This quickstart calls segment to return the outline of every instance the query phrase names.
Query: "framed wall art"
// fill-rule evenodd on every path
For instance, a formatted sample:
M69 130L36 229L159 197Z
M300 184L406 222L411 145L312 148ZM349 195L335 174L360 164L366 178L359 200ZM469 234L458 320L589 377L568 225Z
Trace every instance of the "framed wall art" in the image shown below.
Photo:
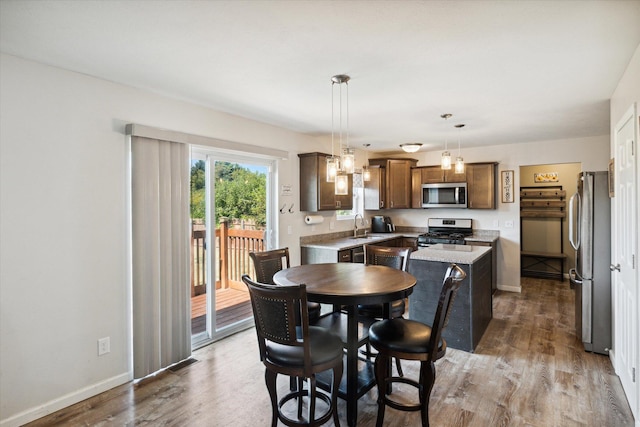
M502 203L514 203L514 170L505 170L501 172L501 199Z

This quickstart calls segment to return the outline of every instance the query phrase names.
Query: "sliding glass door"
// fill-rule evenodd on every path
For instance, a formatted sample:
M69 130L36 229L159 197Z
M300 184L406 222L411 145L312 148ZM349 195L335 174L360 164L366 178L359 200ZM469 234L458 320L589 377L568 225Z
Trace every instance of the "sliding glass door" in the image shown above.
M191 189L192 247L192 346L198 347L253 325L249 295L241 279L242 274L254 275L253 266L248 254L252 251L262 251L273 246L272 237L271 202L275 161L215 153L205 149L192 151Z

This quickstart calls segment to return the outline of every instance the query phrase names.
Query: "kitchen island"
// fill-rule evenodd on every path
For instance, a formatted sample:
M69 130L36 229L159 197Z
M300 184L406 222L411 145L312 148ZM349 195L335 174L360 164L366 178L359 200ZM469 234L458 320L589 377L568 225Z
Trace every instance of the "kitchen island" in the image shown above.
M409 273L416 277L417 283L409 300L409 318L431 325L433 321L445 272L450 263L456 263L468 274L461 285L451 311L448 325L442 335L449 347L471 352L475 350L492 317L492 267L491 248L486 246L437 244L413 252L409 264Z

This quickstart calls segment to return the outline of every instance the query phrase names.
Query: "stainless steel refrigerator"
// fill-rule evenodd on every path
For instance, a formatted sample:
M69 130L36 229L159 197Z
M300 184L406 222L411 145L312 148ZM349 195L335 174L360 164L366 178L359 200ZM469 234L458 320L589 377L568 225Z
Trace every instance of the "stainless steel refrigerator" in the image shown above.
M575 319L577 336L581 337L586 351L607 354L611 346L612 325L611 302L611 272L609 267L611 258L610 201L608 194L608 173L604 172L583 172L578 175L578 191L569 200L569 240L576 251L575 268L571 268L569 272L571 286L575 289Z

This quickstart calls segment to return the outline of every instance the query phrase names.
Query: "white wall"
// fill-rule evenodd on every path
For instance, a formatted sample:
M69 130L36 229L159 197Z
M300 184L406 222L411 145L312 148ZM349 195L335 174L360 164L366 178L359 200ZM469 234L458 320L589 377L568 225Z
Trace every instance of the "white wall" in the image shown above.
M293 203L295 214L278 214L280 246L290 246L294 264L299 262L299 236L350 229L352 221L334 221L335 230L329 230L333 214L325 212L326 221L313 231L303 223L304 213L299 212L298 152L329 151L328 142L150 93L1 54L0 59L0 291L0 426L19 425L126 381L130 378L126 238L126 162L124 124L136 123L187 133L287 150L290 160L279 162L278 184L292 184L293 195L278 200L278 205ZM609 156L609 136L570 140L463 149L466 162L499 161L499 170L511 169L517 172L520 165L581 161L584 169L605 170ZM500 283L505 287L519 285L519 257L518 204L499 204L496 211L438 212L434 215L473 216L477 228L492 229L497 218L502 236L499 255ZM388 211L399 225L425 226L429 210ZM111 354L97 357L97 339L111 336ZM440 152L419 153L420 165L437 164ZM514 229L502 228L506 220L514 220ZM288 235L287 225L292 224L293 233Z

